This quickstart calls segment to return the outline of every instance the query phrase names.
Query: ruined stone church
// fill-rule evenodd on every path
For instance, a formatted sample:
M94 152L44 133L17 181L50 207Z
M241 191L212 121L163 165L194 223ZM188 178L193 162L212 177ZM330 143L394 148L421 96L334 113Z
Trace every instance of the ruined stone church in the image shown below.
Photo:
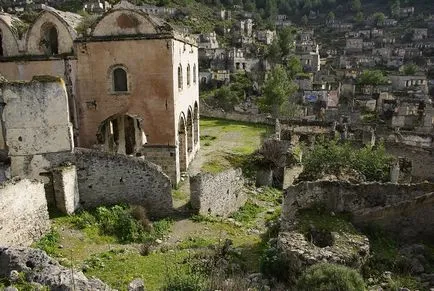
M79 147L94 148L109 152L129 155L140 156L161 166L175 184L179 181L181 172L186 171L199 148L199 100L198 77L198 50L195 41L161 20L149 15L137 7L127 2L123 1L103 15L92 25L79 32L77 28L83 25L83 18L79 15L46 7L26 30L24 23L15 16L0 12L0 74L8 80L31 80L34 75L50 75L62 77L68 91L70 119L73 125L74 144Z

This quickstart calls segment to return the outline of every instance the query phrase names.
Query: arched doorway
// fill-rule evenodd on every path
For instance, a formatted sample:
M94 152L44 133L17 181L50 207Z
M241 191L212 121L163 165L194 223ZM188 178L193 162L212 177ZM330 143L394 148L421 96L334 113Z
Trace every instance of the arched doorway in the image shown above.
M4 56L3 47L3 39L2 32L0 29L0 56Z
M198 104L199 103L195 102L193 114L193 128L194 142L195 146L197 146L199 142L199 115Z
M97 133L98 142L102 146L102 150L115 153L131 155L137 152L143 145L147 143L146 135L145 134L141 127L139 119L126 115L117 115L109 118L102 122Z
M51 23L45 23L41 28L41 39L40 44L43 51L48 55L54 55L59 54L58 43L58 32L55 26Z
M194 137L193 132L193 122L191 108L188 109L187 118L187 137L188 151L189 155L193 150L193 141Z
M183 171L187 171L187 157L186 138L187 136L186 131L186 127L185 120L183 115L181 115L179 120L178 133L178 149L180 166L180 170Z

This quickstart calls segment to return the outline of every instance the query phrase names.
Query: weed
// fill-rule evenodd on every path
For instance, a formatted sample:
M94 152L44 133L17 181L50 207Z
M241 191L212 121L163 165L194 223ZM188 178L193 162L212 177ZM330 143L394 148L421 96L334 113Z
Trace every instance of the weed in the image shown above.
M54 255L56 254L58 249L60 236L56 229L51 229L50 232L49 232L36 242L35 246L40 249L41 249L50 255Z
M268 187L261 189L261 192L257 192L256 197L259 200L266 202L270 202L277 205L281 204L282 200L282 191L278 189L269 187Z
M324 263L320 263L309 267L302 275L297 282L297 290L304 291L317 290L332 291L336 290L359 291L365 290L365 284L361 275L357 271L344 266Z
M245 224L248 224L254 221L259 213L263 210L263 208L249 201L237 211L230 216L235 219L235 220Z

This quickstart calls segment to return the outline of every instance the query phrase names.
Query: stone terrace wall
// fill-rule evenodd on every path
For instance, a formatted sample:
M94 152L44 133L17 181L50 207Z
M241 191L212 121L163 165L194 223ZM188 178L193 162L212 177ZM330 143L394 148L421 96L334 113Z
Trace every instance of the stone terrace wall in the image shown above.
M75 163L77 170L80 203L83 208L92 208L103 205L111 205L121 203L135 204L142 205L147 209L149 215L156 217L164 216L170 214L172 210L171 182L169 178L162 170L159 166L139 158L134 158L123 155L115 155L102 152L79 149L75 151Z
M34 181L14 179L0 184L0 245L4 246L15 245L21 245L28 246L35 240L39 239L50 227L49 218L43 183Z
M388 227L394 225L390 230L398 234L404 239L410 239L418 237L434 238L434 200L432 196L434 192L434 184L428 183L412 184L370 183L356 184L340 181L319 181L317 182L304 182L288 188L285 194L282 212L282 228L291 230L297 210L311 207L318 203L322 204L331 211L338 212L348 211L352 213L354 222L360 224L372 222Z
M245 203L246 197L242 190L244 182L241 169L230 169L216 174L204 173L200 173L194 176L190 177L191 206L198 214L208 214L222 216L226 216L235 211Z
M234 112L227 112L221 109L215 109L205 105L206 104L201 104L201 108L200 115L204 117L208 117L224 119L239 121L243 122L256 123L260 123L274 125L274 120L269 118L264 114L253 114Z

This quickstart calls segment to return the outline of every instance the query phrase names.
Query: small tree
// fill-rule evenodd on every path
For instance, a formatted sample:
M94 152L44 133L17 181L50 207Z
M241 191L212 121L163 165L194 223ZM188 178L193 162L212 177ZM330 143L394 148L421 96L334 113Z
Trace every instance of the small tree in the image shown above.
M292 82L283 66L278 65L268 74L268 78L264 83L262 90L263 90L263 95L260 100L260 105L263 111L271 113L276 119L279 115L281 106L285 101L289 100L289 98L297 89L297 85Z
M383 74L383 72L379 70L365 70L358 78L358 83L362 85L377 85L386 84L388 80Z
M286 62L286 67L288 75L292 80L297 74L302 72L303 70L303 68L301 62L299 58L295 56L291 56Z
M360 24L361 23L364 21L364 16L363 12L359 11L354 18L355 21Z
M406 75L415 75L418 70L418 66L415 64L413 63L412 63L405 65L403 68L403 73Z
M386 17L385 17L384 13L380 12L377 12L373 14L372 17L374 21L377 25L382 25L384 22Z
M351 10L355 12L357 12L361 10L362 8L362 6L360 0L352 0L351 5Z
M330 21L334 21L335 19L335 13L332 11L330 11L327 16L327 20Z

